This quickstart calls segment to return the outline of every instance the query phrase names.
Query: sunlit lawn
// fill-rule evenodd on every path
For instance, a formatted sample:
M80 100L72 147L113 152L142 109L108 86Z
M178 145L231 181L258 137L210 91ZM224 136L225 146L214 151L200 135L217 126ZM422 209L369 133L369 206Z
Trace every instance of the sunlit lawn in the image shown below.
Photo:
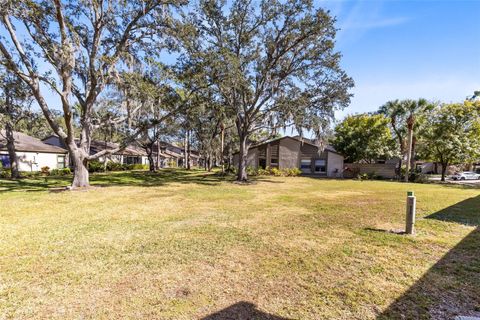
M125 172L91 177L96 188L87 191L59 191L59 187L68 185L69 177L25 180L18 182L0 180L0 319L282 319L344 319L401 318L403 313L407 319L425 318L446 319L454 315L480 313L480 235L480 189L375 181L325 180L302 177L294 178L264 177L249 185L239 185L218 176L200 171L165 170L157 174ZM406 190L414 190L418 199L417 235L413 237L385 231L403 229Z

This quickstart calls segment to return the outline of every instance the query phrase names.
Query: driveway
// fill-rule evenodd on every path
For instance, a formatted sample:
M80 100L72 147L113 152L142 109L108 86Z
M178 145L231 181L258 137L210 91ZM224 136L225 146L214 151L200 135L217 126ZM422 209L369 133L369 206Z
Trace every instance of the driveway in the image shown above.
M477 186L480 187L480 180L454 180L447 178L445 182L441 182L441 178L439 177L430 177L429 180L432 181L440 183L452 184L465 185Z

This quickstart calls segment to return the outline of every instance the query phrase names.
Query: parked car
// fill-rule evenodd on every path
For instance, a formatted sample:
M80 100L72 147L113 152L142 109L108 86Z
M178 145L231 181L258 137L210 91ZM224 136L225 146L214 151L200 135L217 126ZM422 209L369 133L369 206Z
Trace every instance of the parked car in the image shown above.
M480 174L470 171L466 171L464 172L459 172L454 174L451 178L454 180L476 180L480 179Z

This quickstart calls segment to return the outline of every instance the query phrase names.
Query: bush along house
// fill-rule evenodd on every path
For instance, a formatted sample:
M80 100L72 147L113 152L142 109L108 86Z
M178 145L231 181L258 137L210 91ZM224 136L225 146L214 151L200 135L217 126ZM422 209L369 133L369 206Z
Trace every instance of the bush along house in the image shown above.
M247 166L256 169L274 168L283 169L288 169L299 168L302 172L302 174L322 177L341 177L343 169L344 157L333 149L333 147L327 146L322 152L319 148L312 140L298 137L285 136L259 144L251 146L248 151L247 160ZM239 164L239 153L235 153L233 159L235 165Z

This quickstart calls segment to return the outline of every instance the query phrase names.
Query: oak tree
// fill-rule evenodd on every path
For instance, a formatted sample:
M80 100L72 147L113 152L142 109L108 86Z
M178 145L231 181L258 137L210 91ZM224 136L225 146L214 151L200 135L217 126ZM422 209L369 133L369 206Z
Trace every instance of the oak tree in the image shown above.
M119 149L105 150L90 155L90 145L93 132L96 128L94 124L94 108L97 101L106 88L114 83L120 70L133 60L158 52L171 19L170 8L182 4L182 0L131 0L119 2L114 0L77 1L71 0L32 0L28 1L8 1L3 5L0 20L4 37L0 37L0 55L5 66L27 84L53 131L67 147L74 169L73 188L89 186L88 162L124 147L125 143L120 144ZM61 108L65 129L60 125L53 113L55 103L51 103L47 96L52 90ZM79 106L80 137L75 136L73 117L75 103Z
M251 136L254 132L267 128L295 125L300 130L309 129L319 135L334 116L334 110L347 106L351 96L348 91L353 86L353 82L340 67L341 54L335 51L335 21L326 10L315 7L311 0L278 1L263 0L259 2L237 0L230 2L211 0L201 0L195 9L185 14L181 37L185 54L192 62L202 66L208 81L216 91L215 99L224 106L226 115L234 120L239 140L240 157L237 180L247 181L247 155Z

